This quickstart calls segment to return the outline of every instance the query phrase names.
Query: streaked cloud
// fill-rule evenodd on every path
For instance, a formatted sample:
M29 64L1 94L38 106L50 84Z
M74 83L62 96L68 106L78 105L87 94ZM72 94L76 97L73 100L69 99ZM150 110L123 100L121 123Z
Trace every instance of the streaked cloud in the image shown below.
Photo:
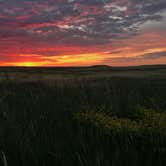
M114 58L130 58L131 61L139 55L141 56L140 65L143 58L148 64L155 59L164 56L164 54L156 55L156 49L160 50L166 48L164 44L166 33L166 0L106 0L46 0L0 0L0 64L10 64L23 63L26 61L46 65L85 65L105 63L113 66L111 59L115 60ZM116 65L124 65L120 59L116 63ZM60 61L64 60L64 63L58 63L58 57ZM67 60L59 57L64 57L68 57ZM149 48L154 51L149 52ZM158 53L164 51L157 51Z

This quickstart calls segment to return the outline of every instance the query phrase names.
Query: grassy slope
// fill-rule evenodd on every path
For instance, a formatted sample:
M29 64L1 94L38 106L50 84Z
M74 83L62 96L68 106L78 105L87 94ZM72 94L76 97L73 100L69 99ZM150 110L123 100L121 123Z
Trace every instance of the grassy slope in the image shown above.
M147 66L127 67L116 67L102 66L82 67L44 67L46 68L38 67L28 67L30 68L24 67L1 67L0 70L0 81L4 81L9 80L7 81L21 82L19 81L25 82L30 81L28 82L41 81L46 81L44 82L60 80L81 79L85 79L89 78L93 79L100 78L121 77L136 77L140 78L145 77L166 77L166 65L154 65L152 66Z
M165 130L166 126L164 117L166 113L166 78L162 77L154 78L155 77L135 78L97 78L81 80L74 79L69 81L54 82L50 87L42 82L16 82L6 81L0 83L1 90L0 95L0 150L5 154L8 165L21 166L47 166L51 165L66 166L74 165L81 166L105 166L144 165L148 166L157 165L162 166L166 164L165 156L166 154L166 139ZM3 165L3 160L1 159L0 164Z

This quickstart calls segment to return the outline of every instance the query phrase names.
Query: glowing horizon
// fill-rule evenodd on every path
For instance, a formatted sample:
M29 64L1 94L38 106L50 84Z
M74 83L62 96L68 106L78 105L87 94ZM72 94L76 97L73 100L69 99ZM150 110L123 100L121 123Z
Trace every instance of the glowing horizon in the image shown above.
M99 65L122 66L128 66L158 64L166 64L166 8L166 4L165 0L156 1L154 0L147 1L127 0L93 0L89 1L85 0L61 0L63 1L56 0L54 1L50 0L46 1L42 0L23 0L20 2L13 0L1 0L0 5L0 66L24 66L28 67L35 66L84 66Z

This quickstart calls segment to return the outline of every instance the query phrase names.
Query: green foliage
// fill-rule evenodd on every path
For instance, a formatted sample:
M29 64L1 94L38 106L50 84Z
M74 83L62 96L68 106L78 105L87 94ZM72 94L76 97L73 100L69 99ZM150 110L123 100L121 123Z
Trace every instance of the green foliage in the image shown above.
M101 129L106 132L111 134L112 133L118 133L116 134L122 133L120 134L131 132L137 132L138 130L138 124L134 121L129 120L131 119L126 119L120 118L122 119L115 117L111 117L103 113L97 112L80 112L82 113L78 113L75 115L77 120L80 121L87 123L89 123L95 126L96 127Z
M79 121L84 123L88 123L91 125L103 130L104 131L108 134L129 134L133 134L141 136L143 134L150 135L155 134L159 134L164 137L166 136L166 112L157 112L153 110L149 110L145 108L141 107L138 108L138 109L132 112L134 118L135 115L136 120L129 119L123 118L118 118L115 116L110 116L104 113L105 112L96 111L92 111L80 112L75 114L75 118Z

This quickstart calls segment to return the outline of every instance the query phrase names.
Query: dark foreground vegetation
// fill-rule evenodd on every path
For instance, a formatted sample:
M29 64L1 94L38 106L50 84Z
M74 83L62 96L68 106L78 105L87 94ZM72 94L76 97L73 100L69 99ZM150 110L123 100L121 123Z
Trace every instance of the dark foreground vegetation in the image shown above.
M54 81L50 86L43 82L18 82L4 81L0 82L0 148L1 154L0 161L0 165L17 166L113 166L162 166L166 165L166 78L159 77L127 78L114 77L112 78L96 78L91 79Z

